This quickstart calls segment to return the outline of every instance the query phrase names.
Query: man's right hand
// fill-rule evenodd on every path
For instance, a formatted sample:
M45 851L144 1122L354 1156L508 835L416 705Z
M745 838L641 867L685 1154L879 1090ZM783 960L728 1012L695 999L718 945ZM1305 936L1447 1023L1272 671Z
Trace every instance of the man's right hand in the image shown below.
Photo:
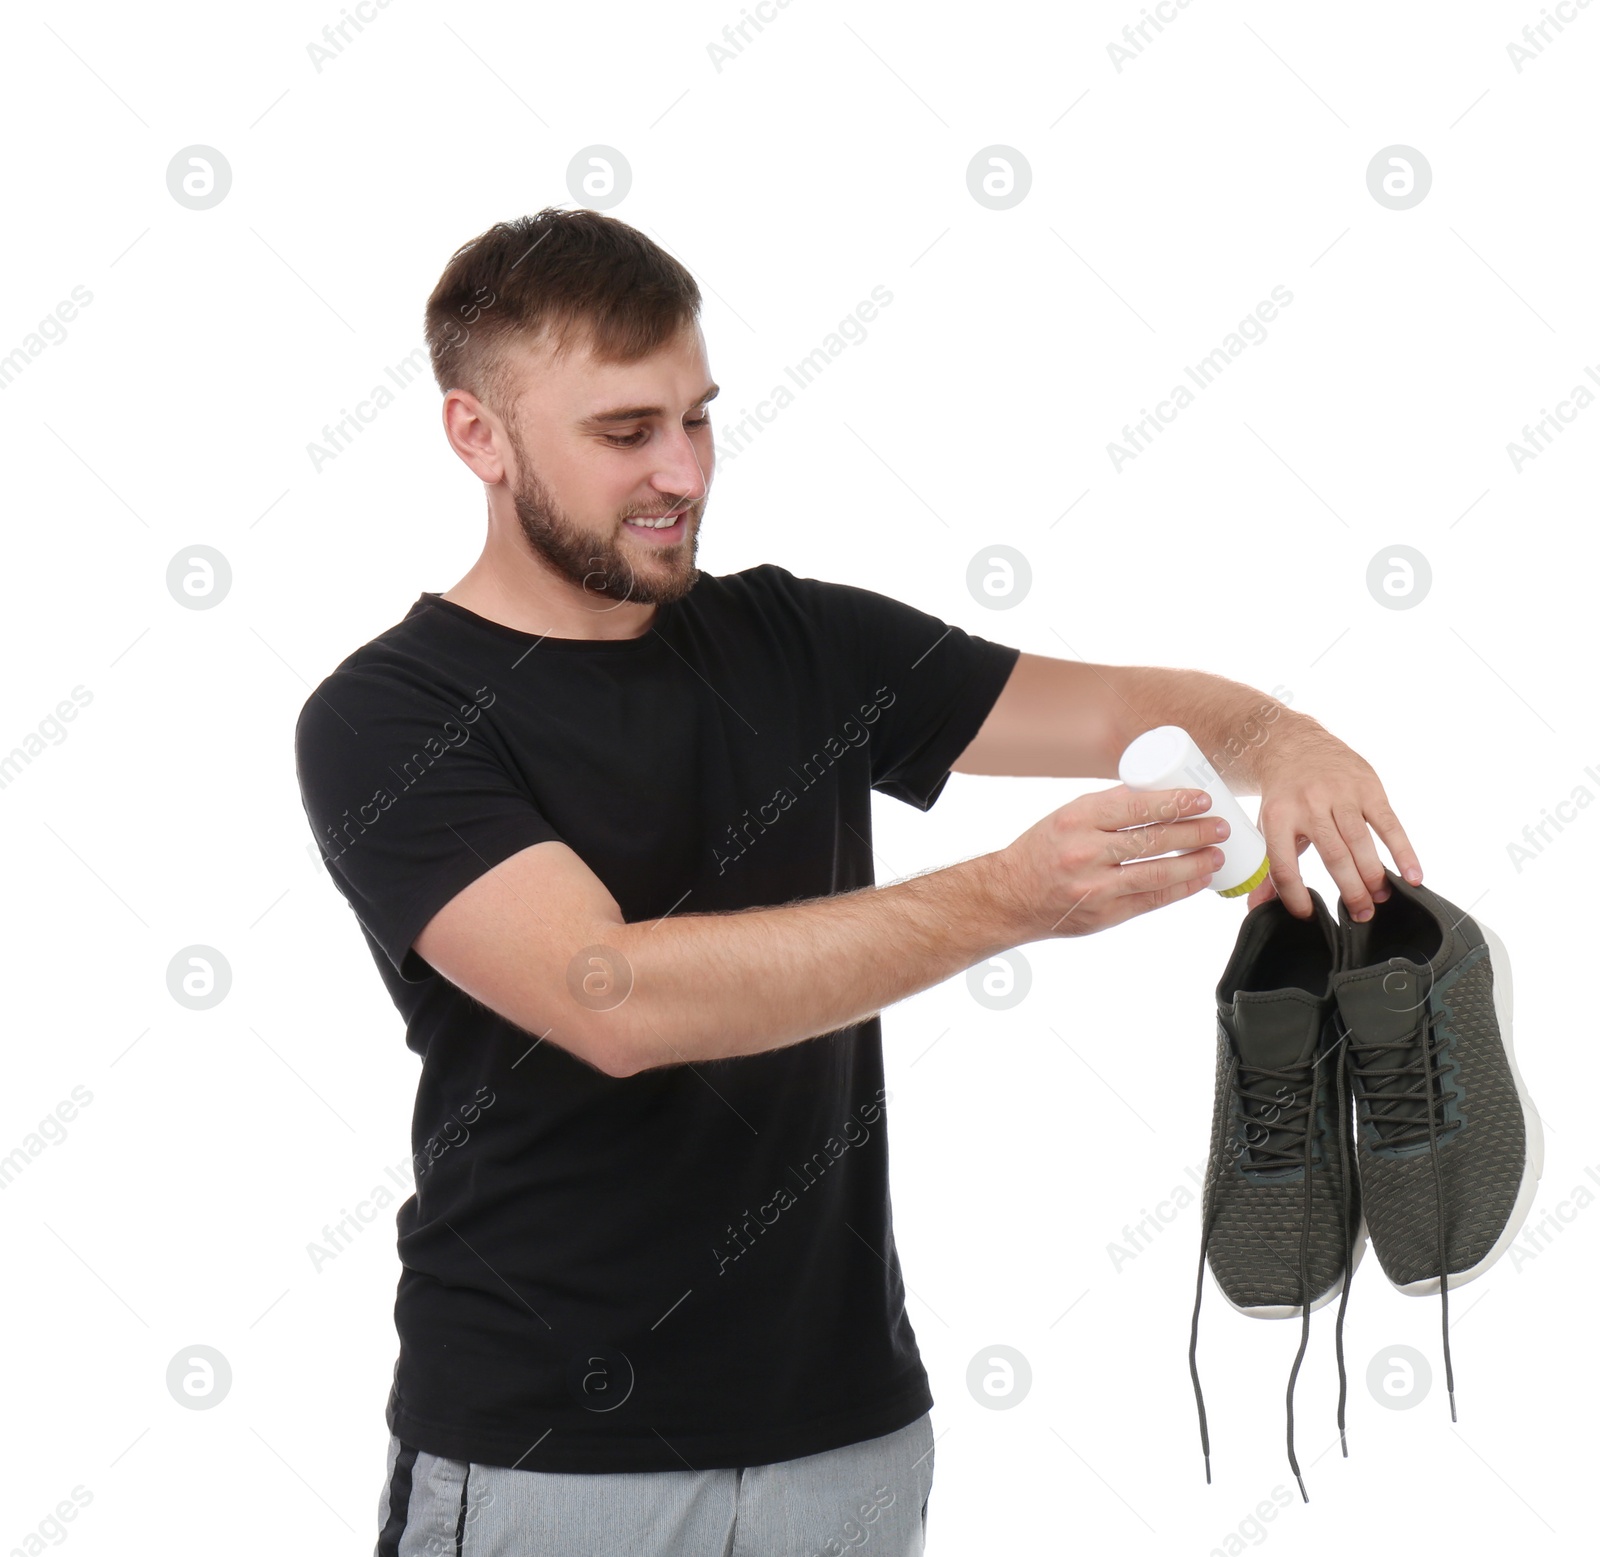
M627 923L611 892L568 845L553 839L530 846L478 877L439 911L414 941L415 952L438 973L514 1025L616 1079L662 1066L754 1054L839 1030L1025 941L1089 933L1201 890L1220 861L1208 847L1224 824L1192 820L1209 802L1198 790L1135 793L1120 786L1064 805L1006 848L904 881L770 907L692 914L675 909L658 918ZM1159 860L1149 858L1173 848L1194 851ZM593 976L602 977L601 998L591 1000Z
M1027 940L1090 934L1204 890L1224 861L1221 849L1207 847L1228 836L1228 824L1219 818L1192 819L1211 804L1206 791L1179 789L1139 792L1122 786L1084 795L1046 816L1006 848L993 855L1001 894L1014 905ZM1172 850L1193 851L1157 859Z

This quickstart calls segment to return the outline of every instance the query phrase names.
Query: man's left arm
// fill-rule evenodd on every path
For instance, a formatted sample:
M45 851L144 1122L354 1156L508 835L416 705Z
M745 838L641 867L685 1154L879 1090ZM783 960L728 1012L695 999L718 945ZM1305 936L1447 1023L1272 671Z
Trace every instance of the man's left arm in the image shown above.
M1314 843L1355 920L1365 920L1389 892L1370 830L1382 838L1404 880L1421 882L1421 866L1372 766L1314 719L1251 687L1204 672L1154 667L1091 664L1023 653L981 729L952 768L967 774L1116 778L1120 754L1136 736L1157 725L1174 724L1188 731L1234 795L1261 795L1259 825L1267 844L1270 876L1248 899L1249 907L1278 895L1297 917L1309 917L1312 905L1298 869L1298 854Z

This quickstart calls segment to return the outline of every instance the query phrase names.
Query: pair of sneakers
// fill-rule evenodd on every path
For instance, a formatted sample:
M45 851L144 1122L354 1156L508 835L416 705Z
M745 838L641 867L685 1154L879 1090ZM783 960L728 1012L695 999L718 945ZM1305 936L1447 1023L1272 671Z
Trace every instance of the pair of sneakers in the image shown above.
M1528 1214L1542 1168L1542 1125L1514 1061L1511 1043L1511 978L1505 947L1491 930L1430 889L1386 871L1390 895L1365 923L1353 921L1341 901L1336 924L1315 890L1311 918L1297 919L1275 897L1248 912L1216 993L1219 1056L1189 1359L1209 1480L1209 1440L1196 1360L1199 1314L1206 1267L1230 1306L1254 1318L1302 1318L1302 1332L1287 1392L1288 1458L1304 1499L1307 1495L1294 1450L1293 1394L1313 1311L1339 1299L1336 1339L1339 1379L1338 1426L1344 1453L1346 1382L1341 1334L1351 1278L1369 1239L1387 1279L1407 1295L1440 1295L1446 1380L1455 1417L1447 1293L1487 1271L1513 1241Z

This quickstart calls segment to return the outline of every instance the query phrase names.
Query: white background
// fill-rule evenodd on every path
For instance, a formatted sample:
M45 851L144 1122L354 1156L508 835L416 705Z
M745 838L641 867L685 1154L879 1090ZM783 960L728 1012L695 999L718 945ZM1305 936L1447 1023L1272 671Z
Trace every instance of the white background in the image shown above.
M1199 667L1290 696L1375 764L1437 890L1499 931L1515 962L1518 1054L1548 1130L1538 1217L1570 1216L1544 1249L1461 1290L1452 1306L1460 1424L1443 1399L1438 1302L1395 1293L1369 1255L1349 1305L1350 1459L1334 1443L1333 1310L1317 1314L1297 1403L1310 1503L1251 1526L1255 1505L1287 1487L1282 1397L1299 1325L1248 1322L1209 1291L1200 1334L1216 1475L1204 1485L1186 1351L1199 1218L1193 1205L1119 1272L1106 1246L1204 1162L1213 1074L1213 991L1242 910L1210 894L1093 939L1030 945L1031 994L1011 1011L987 1012L958 977L886 1013L896 1226L939 1433L929 1553L1394 1549L1574 1551L1587 1533L1599 1211L1572 1198L1597 1168L1591 900L1600 812L1584 809L1518 868L1507 846L1579 786L1600 795L1592 567L1598 408L1518 470L1506 446L1600 365L1594 290L1597 4L1517 71L1506 50L1540 5L1277 7L1196 0L1118 70L1107 51L1141 6L989 4L935 26L921 7L795 0L718 69L707 50L741 5L449 6L395 0L318 71L307 53L338 5L23 8L4 20L7 236L0 355L81 285L93 302L0 393L7 518L1 752L23 743L78 686L93 697L0 792L13 1018L0 1111L0 1156L81 1085L93 1101L0 1192L5 1250L1 1550L22 1545L76 1485L93 1499L63 1532L74 1551L365 1552L375 1541L397 1265L387 1216L317 1274L305 1246L404 1160L416 1065L350 913L308 853L290 737L307 692L343 656L467 570L482 541L482 490L444 443L432 381L415 384L319 474L306 446L421 342L422 303L454 247L499 219L576 199L568 165L597 143L627 159L632 191L612 209L687 263L703 286L719 435L881 284L894 296L858 342L719 473L699 557L712 573L768 562L885 591L996 640L1062 658ZM1093 782L956 777L929 815L878 799L880 882L997 848ZM1106 447L1281 284L1294 300L1148 450L1116 470ZM1364 1383L1371 1358L1402 1343L1434 1361L1433 1390L1413 1411L1382 1410ZM164 1384L170 1358L201 1343L229 1360L232 1389L214 1410L181 1410ZM226 955L233 987L210 1011L185 1010L166 991L172 956L198 942ZM213 610L184 610L166 589L168 562L198 544L227 557L233 586ZM999 1344L1029 1359L1032 1387L1011 1409L983 1409L966 1388L969 1362ZM1398 143L1423 153L1434 181L1419 205L1393 211L1367 189L1374 154ZM1366 587L1369 561L1397 544L1426 556L1432 589L1408 609L1386 609ZM228 197L197 212L168 194L168 163L198 143L232 166ZM1027 159L1027 198L995 211L968 192L968 164L996 144ZM1027 597L999 610L967 591L968 563L1001 544L1029 560Z

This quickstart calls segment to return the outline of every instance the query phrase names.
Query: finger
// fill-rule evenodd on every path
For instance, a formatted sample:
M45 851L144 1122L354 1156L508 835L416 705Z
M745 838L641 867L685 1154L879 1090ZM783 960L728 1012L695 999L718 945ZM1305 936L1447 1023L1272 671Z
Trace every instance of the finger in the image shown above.
M1366 887L1369 899L1374 904L1386 900L1390 894L1385 867L1379 857L1364 815L1357 807L1335 808L1334 819L1352 855L1356 869Z
M1181 899L1194 896L1203 891L1211 884L1212 875L1206 874L1188 880L1178 881L1147 891L1128 894L1118 898L1113 914L1105 924L1120 923Z
M1209 809L1210 797L1205 791L1186 788L1146 791L1137 791L1119 785L1083 798L1089 801L1088 818L1097 826L1110 832L1136 825L1176 821Z
M1309 833L1325 865L1335 882L1352 918L1359 923L1371 918L1373 911L1371 896L1357 868L1353 854L1331 811L1319 809L1314 811L1309 824Z
M1247 909L1253 909L1275 898L1277 894L1275 886L1269 874L1258 887L1252 890L1246 901Z
M1176 850L1187 850L1222 841L1230 830L1224 819L1208 817L1184 822L1150 824L1102 834L1106 857L1117 864Z
M1115 867L1114 892L1118 897L1159 892L1170 886L1181 884L1204 877L1208 880L1221 868L1224 858L1221 849L1201 848L1188 852Z
M1422 881L1422 868L1415 852L1398 818L1391 807L1386 795L1380 788L1376 800L1368 803L1365 808L1366 818L1387 847L1400 875L1414 886Z
M1268 850L1269 872L1278 896L1290 912L1299 918L1309 918L1312 913L1312 902L1301 878L1298 866L1298 851L1294 846L1296 828L1294 814L1285 808L1276 808L1264 803L1258 828L1263 834Z

